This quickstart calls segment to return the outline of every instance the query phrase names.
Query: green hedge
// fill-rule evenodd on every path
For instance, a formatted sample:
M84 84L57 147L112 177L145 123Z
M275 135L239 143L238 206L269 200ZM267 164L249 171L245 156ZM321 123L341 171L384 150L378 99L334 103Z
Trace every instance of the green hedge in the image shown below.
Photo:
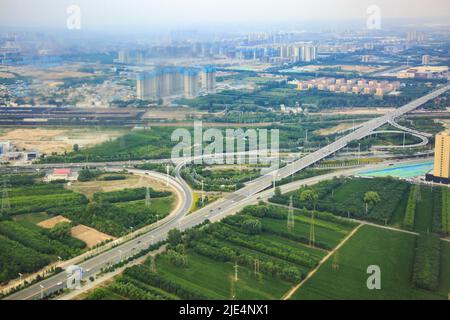
M417 244L415 252L415 257L413 271L413 283L415 286L426 290L435 291L439 284L441 245L439 236L431 234L429 235L420 235L417 240Z
M416 186L411 187L410 190L404 218L403 222L403 226L408 229L413 229L414 227L415 215L416 207L417 195L419 191L420 186L414 185Z

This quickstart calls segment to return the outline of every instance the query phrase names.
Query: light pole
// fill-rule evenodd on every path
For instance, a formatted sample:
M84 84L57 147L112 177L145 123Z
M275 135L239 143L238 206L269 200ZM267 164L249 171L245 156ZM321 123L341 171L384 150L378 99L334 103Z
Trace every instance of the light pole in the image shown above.
M204 182L202 179L201 183L202 195L201 194L202 200L202 207L204 207Z
M170 185L169 184L169 165L166 165L166 173L167 171L166 178L166 186Z
M358 165L360 165L361 150L361 145L362 144L358 143Z
M40 287L40 294L41 300L42 300L44 296L44 292L43 289L44 291L44 286L43 285L39 285Z

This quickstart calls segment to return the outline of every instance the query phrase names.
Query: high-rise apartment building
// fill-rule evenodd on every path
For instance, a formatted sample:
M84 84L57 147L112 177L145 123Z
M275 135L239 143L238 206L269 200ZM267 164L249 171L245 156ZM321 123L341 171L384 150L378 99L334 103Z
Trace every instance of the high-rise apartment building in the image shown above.
M157 68L155 71L138 74L136 81L137 98L142 100L149 99L155 99L173 97L181 97L192 98L201 93L214 93L216 85L216 71L214 67L209 66L202 69L194 68L170 67Z
M215 67L211 66L207 66L202 69L201 76L201 84L202 90L209 94L210 93L215 93L216 85L216 71Z
M423 55L422 58L422 65L426 66L430 64L431 62L431 56L429 55Z
M199 89L199 71L195 69L186 69L184 72L184 97L187 98L193 98L197 96Z
M435 144L434 167L433 174L426 174L426 180L431 181L448 184L450 181L450 132L442 132L444 133L437 134L435 138Z
M434 176L437 177L449 179L450 177L450 133L441 133L435 136L435 147L434 168Z

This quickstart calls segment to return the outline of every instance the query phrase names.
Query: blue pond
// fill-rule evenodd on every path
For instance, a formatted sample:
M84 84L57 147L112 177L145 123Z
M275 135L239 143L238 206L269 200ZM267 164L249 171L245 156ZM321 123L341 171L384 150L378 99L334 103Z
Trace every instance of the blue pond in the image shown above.
M375 177L381 177L390 176L400 178L408 179L423 175L424 175L432 170L434 162L432 161L427 162L412 164L395 165L380 169L370 170L359 173L360 176Z

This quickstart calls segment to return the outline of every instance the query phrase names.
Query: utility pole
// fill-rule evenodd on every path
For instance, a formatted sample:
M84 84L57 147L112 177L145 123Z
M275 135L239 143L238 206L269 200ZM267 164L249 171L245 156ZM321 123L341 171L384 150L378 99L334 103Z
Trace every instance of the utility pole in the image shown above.
M360 165L361 151L361 145L362 144L358 143L358 165Z
M146 207L149 208L150 208L151 204L151 198L149 188L147 185L146 189L145 204Z
M288 232L292 232L294 228L295 224L294 214L293 205L293 200L291 195L289 202L289 206L287 224L287 228Z
M235 290L236 282L233 278L234 277L230 277L230 299L232 300L236 300L236 294Z
M10 209L10 203L8 191L8 183L7 178L4 178L3 181L2 190L2 194L1 209L4 210Z
M405 138L406 132L403 132L403 148L405 148Z
M204 182L202 179L201 184L201 195L202 203L202 207L204 207Z
M306 129L305 137L305 141L307 144L308 140L308 129Z
M254 264L254 274L256 277L259 273L259 260L257 259L255 259Z
M273 191L275 195L276 183L276 172L273 172Z
M151 259L150 262L150 268L151 272L155 273L156 271L156 267L155 258L156 257L152 256L149 258Z
M169 165L166 165L166 186L170 185L169 184L169 174L170 170Z
M309 242L310 246L314 248L315 244L315 224L314 219L315 215L315 211L312 211L312 215L310 229Z

